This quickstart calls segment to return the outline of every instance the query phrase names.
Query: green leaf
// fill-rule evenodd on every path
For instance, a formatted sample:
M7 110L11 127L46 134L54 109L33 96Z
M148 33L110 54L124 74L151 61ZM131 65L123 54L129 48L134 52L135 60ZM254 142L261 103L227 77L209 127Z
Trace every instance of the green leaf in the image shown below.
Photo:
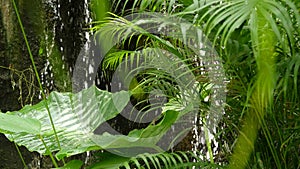
M97 153L97 159L100 161L95 163L89 167L87 168L90 169L115 169L121 167L123 163L128 161L131 158L116 155L108 152L105 152L98 155Z
M118 150L133 148L137 154L141 153L136 148L156 150L154 152L159 152L164 151L156 144L175 122L179 119L180 115L179 111L175 111L171 109L164 109L161 120L158 124L153 123L144 129L130 131L128 135L115 135L105 132L99 136L93 132L103 123L110 119L114 118L126 106L129 101L129 92L123 91L112 93L100 90L93 86L76 94L52 92L47 100L42 101L36 105L30 106L26 106L19 111L9 112L6 114L1 114L0 119L5 123L1 123L1 130L9 131L10 134L6 134L6 137L20 145L27 147L31 151L36 151L42 154L49 154L41 140L41 137L51 152L57 151L56 158L58 159L92 150L107 149ZM61 146L60 150L56 143L55 136L47 113L46 104L48 105ZM23 125L20 128L19 124Z
M165 112L164 111L164 116L162 121L156 125L151 125L146 128L147 129L141 130L135 130L131 131L128 135L133 137L144 138L148 138L152 137L153 138L157 136L157 137L161 137L171 126L173 124L174 124L178 117L179 113L177 111L173 111L169 110Z
M39 49L39 53L40 57L44 52L44 50L41 46Z
M127 136L123 135L112 135L108 133L104 133L103 135L97 135L93 137L93 141L98 145L105 149L116 149L131 148L136 147L135 151L139 153L138 148L148 148L152 149L157 152L162 152L163 150L155 144L160 140L160 139L170 128L176 121L178 118L179 113L175 111L171 111L169 110L165 112L164 111L164 116L161 122L155 125L154 124L150 125L144 129L137 130L137 129L130 132Z
M36 134L40 133L41 129L41 125L39 121L35 119L29 118L23 118L17 115L12 115L1 113L0 114L0 132L8 134L13 133L20 133L24 134L25 133Z
M115 117L126 105L128 102L130 97L128 92L122 91L113 94L109 92L100 90L93 86L76 94L68 93L64 93L52 92L47 100L42 101L36 105L23 107L20 111L9 112L5 115L1 114L0 124L2 132L8 131L11 133L5 136L10 140L15 142L19 145L27 147L29 151L36 151L42 154L47 154L46 149L40 139L39 135L41 135L44 141L49 148L51 152L58 151L56 155L58 159L91 150L100 149L99 145L95 144L92 140L94 136L94 130L101 124L110 119ZM47 113L46 104L48 105L55 127L59 139L61 144L61 149L59 149L55 139L54 133Z
M65 164L65 166L57 168L55 169L80 169L83 164L83 162L79 160L73 160Z

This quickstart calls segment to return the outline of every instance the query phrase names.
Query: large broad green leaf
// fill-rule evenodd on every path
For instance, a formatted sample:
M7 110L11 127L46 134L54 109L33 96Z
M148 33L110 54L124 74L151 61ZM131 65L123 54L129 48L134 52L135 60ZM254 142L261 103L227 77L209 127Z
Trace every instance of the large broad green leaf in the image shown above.
M94 141L97 145L101 145L101 147L107 149L120 155L124 155L125 156L129 155L134 156L144 152L146 149L155 152L162 152L165 151L155 144L164 136L164 135L177 120L178 120L179 114L178 112L169 110L163 113L163 119L157 124L151 124L144 129L137 130L132 130L127 136L123 135L112 135L108 133L104 133L103 135L97 135L93 137ZM134 148L133 152L127 151L130 148ZM122 154L125 152L126 154Z
M26 146L31 151L36 151L42 154L48 154L41 140L42 138L51 152L58 151L59 149L50 121L46 107L46 104L50 111L61 146L59 158L76 154L95 149L100 149L100 146L96 144L92 140L94 130L102 123L114 117L125 107L129 100L129 93L124 91L113 93L97 89L94 85L90 88L75 94L69 93L64 93L52 92L47 100L42 101L36 105L30 106L28 105L19 111L12 112L8 112L4 115L0 116L1 123L0 128L1 132L6 133L6 137L20 145Z
M52 92L47 100L42 101L36 105L30 106L26 106L19 111L9 112L0 116L0 121L7 126L0 125L0 132L5 133L8 139L26 147L31 151L36 151L42 154L49 154L43 142L45 143L51 152L57 151L56 156L58 159L91 150L105 149L118 152L132 148L138 154L139 147L142 151L148 148L158 152L164 151L156 144L179 118L181 114L177 111L167 109L163 112L160 122L156 124L151 124L144 129L130 131L128 135L113 135L107 132L100 135L94 134L94 131L104 122L114 117L126 106L129 101L129 92L122 91L115 93L100 90L93 86L76 94L68 93L64 93ZM47 107L49 108L55 127L61 148L57 144L48 114ZM125 156L127 151L125 151Z

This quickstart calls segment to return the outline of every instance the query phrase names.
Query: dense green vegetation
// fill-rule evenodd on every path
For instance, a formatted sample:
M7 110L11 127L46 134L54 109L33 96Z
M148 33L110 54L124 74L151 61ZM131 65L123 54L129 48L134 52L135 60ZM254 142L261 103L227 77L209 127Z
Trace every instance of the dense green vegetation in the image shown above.
M111 152L95 154L96 161L89 168L192 168L193 166L201 168L279 168L300 168L300 118L299 101L300 33L300 4L295 0L286 1L278 0L198 0L127 0L123 1L111 0L111 9L105 5L111 12L104 14L95 1L91 4L95 20L91 31L99 36L98 43L105 42L102 48L106 52L100 67L100 71L117 71L122 62L133 58L146 61L147 65L135 65L131 63L121 65L130 68L129 74L141 68L140 74L131 77L128 83L128 91L111 92L98 89L94 86L75 94L54 92L47 96L43 92L43 101L33 106L24 106L21 110L0 115L0 132L5 133L7 138L19 145L24 145L28 149L51 157L54 167L59 168L58 160L63 161L65 168L79 168L84 164L80 161L65 162L64 158L88 151L124 148L133 149L147 145L148 149L154 149L153 154L140 152L129 157L124 157L120 154ZM181 18L192 24L194 28L202 30L220 58L226 75L226 94L225 113L217 130L219 149L217 154L212 154L212 146L208 140L206 148L210 155L208 159L201 159L195 154L189 151L165 152L156 145L173 123L180 123L181 118L192 112L201 117L206 117L210 104L197 104L204 101L207 96L212 95L212 86L216 85L208 79L220 75L202 71L206 67L195 63L194 56L198 54L194 49L186 44L192 38L198 38L188 34L186 25L175 25L177 33L185 36L181 38L175 34L153 33L143 28L141 23L146 22L151 25L172 25L172 17ZM99 125L117 116L130 101L140 110L162 109L162 114L145 128L132 130L126 135L113 135L106 133L99 135L92 133ZM166 98L166 104L149 107L148 98L152 90L160 90ZM131 20L123 18L133 13L140 14L144 12L159 12L161 17L146 19L142 17ZM36 76L39 77L23 27L21 26ZM182 82L173 77L194 77L192 81ZM163 55L170 60L164 61L154 59ZM170 63L170 68L164 68L160 63ZM177 72L175 66L188 65ZM167 51L170 55L160 52L155 49ZM18 124L12 123L12 119L18 120ZM82 114L81 108L90 115ZM114 9L122 9L120 14ZM106 79L112 80L108 73ZM43 87L39 81L41 92ZM20 26L22 21L18 16ZM140 111L142 118L144 112Z

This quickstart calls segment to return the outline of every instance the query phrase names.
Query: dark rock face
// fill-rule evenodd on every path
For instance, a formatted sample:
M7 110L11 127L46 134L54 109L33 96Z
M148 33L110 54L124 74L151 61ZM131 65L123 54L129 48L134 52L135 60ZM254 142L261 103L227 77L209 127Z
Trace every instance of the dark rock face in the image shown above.
M37 95L34 95L35 90L34 85L36 85L32 78L33 73L31 67L31 63L20 28L14 9L13 10L12 2L3 0L4 1L0 1L0 70L0 109L3 113L20 109L24 104L36 103L38 99ZM24 167L14 144L7 140L5 136L1 133L0 138L0 169L7 169L22 168ZM40 30L30 29L35 26L38 21L37 19L34 23L32 20L28 20L24 25L29 33L28 39L31 45L33 54L35 54L38 50L38 44L37 46L38 39L37 32ZM30 163L32 161L34 154L30 153L22 146L20 150L26 163ZM19 12L23 14L22 21L28 19L30 14L26 12L27 10L22 7L23 1L18 1ZM40 64L42 60L36 58L37 67L40 69L42 64Z

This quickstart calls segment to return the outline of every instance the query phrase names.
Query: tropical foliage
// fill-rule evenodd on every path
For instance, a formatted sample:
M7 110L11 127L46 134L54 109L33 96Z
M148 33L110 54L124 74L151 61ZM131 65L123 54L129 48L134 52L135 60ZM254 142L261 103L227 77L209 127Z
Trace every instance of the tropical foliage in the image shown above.
M299 117L298 78L299 66L298 62L299 50L299 4L295 1L270 1L266 0L230 1L217 0L195 1L182 1L134 1L130 9L140 12L145 11L161 12L172 16L183 17L203 29L215 47L218 53L223 59L225 70L230 81L228 85L226 116L229 117L224 120L226 128L222 133L223 139L231 148L224 149L230 168L254 168L299 168L299 144L297 140L299 133ZM120 1L114 1L116 6L120 5ZM124 1L126 6L132 1ZM123 10L120 15L124 15L127 11ZM135 25L125 24L127 28ZM112 19L113 22L118 22L118 19Z
M159 71L161 67L154 69L140 65L134 68L132 73L142 66L143 71L127 82L129 91L121 91L114 93L97 89L93 87L76 94L54 92L46 99L36 105L28 106L17 112L11 112L5 115L0 114L0 131L10 139L20 145L25 145L28 149L52 156L52 152L59 151L56 155L57 159L91 150L126 147L134 149L133 142L137 145L145 145L143 138L152 137L146 142L149 147L156 149L155 145L167 129L188 111L196 111L202 117L206 117L209 104L203 104L199 107L188 107L186 97L197 97L196 101L205 102L207 96L212 95L212 85L204 66L193 59L195 54L192 49L183 43L186 39L153 33L141 28L140 23L145 22L144 18L129 21L124 16L131 13L158 12L166 16L181 18L192 23L194 27L202 29L222 60L215 64L222 64L227 77L226 102L225 113L216 133L218 142L220 146L217 153L213 154L210 142L206 141L209 160L205 161L193 153L187 152L148 154L139 154L131 158L122 157L108 153L100 154L98 160L90 168L116 168L120 167L131 168L187 168L195 166L201 167L220 168L214 162L222 162L221 165L230 168L299 168L300 122L299 98L300 36L300 4L294 0L234 0L169 0L160 0L156 1L146 0L128 0L122 1L112 0L111 12L105 20L95 24L93 31L100 36L99 42L115 41L120 42L112 46L104 46L106 54L100 68L107 81L111 82L113 78L109 72L115 72L122 62L134 58L138 60L151 60L153 55L163 55L154 49L160 48L171 53L171 66L186 64L189 69L182 69L179 74L172 75L180 77L186 74L192 74L197 80L192 82L193 90L181 90L183 86L167 74ZM156 123L152 123L146 128L132 131L126 136L113 136L106 133L96 137L93 133L96 127L119 114L129 101L134 102L136 107L142 105L141 109L148 106L148 97L154 89L159 89L167 99L167 103L160 107L154 107L163 109L162 118ZM163 17L153 20L147 20L148 24L163 25L170 23L168 19ZM25 128L11 123L12 118L18 119ZM187 35L184 25L180 30L181 35ZM118 33L123 36L105 36ZM158 62L146 62L154 65ZM101 115L95 114L100 109ZM65 165L73 165L77 161ZM146 112L153 107L147 107ZM124 67L134 65L130 63ZM93 93L91 98L89 92Z

